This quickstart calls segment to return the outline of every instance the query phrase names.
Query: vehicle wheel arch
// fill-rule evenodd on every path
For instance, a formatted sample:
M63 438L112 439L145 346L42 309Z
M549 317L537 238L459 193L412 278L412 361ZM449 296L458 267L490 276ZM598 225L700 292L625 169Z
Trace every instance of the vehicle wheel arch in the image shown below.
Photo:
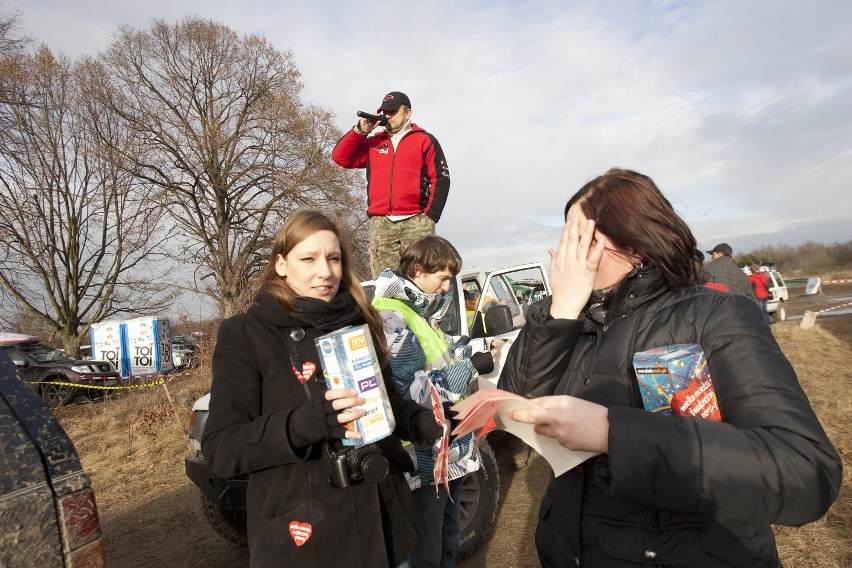
M221 537L241 546L247 546L247 525L246 527L247 516L245 510L227 510L220 508L214 499L212 499L202 491L200 497L202 510L205 517L212 529Z
M51 383L60 383L71 382L67 376L59 374L51 374L42 378L37 384L37 390L44 403L49 408L58 408L71 402L76 396L75 392L78 387L72 387L65 385L56 385Z

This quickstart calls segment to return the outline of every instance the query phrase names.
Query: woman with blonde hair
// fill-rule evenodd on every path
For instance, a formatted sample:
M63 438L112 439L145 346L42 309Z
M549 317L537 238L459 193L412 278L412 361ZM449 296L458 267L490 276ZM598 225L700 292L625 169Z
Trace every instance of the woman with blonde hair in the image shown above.
M304 210L292 214L277 235L261 289L247 312L222 321L213 358L213 378L209 416L201 445L211 470L224 477L248 474L247 507L248 542L251 566L359 567L396 566L406 561L423 526L402 472L414 468L398 437L430 445L443 433L431 411L397 395L388 365L381 319L370 306L353 270L351 254L335 223L320 212ZM370 463L381 467L331 483L331 457L342 451L341 439L361 436L346 426L366 414L356 390L326 388L314 339L349 325L367 323L383 366L383 377L397 424L395 434L370 445Z

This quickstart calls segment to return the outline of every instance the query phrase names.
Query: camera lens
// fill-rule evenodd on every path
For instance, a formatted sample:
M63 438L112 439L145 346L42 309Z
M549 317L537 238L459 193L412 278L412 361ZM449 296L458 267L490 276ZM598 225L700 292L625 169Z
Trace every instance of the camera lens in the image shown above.
M381 453L361 453L357 458L357 463L354 469L359 472L365 481L376 483L381 482L387 476L389 469L389 465L387 460Z

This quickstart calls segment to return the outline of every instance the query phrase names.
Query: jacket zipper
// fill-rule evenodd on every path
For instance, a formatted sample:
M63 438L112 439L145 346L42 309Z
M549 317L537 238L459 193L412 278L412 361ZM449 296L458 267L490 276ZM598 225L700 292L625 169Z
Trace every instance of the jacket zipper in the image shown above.
M392 158L392 163L389 182L389 210L388 215L393 215L393 181L394 177L395 161L397 150L392 141L389 135L388 142L393 153ZM414 130L410 129L399 141L399 145L401 145L403 140Z
M388 215L393 215L393 184L395 164L396 150L393 145L393 144L389 139L389 144L393 152L392 159L392 163L389 182L389 196Z

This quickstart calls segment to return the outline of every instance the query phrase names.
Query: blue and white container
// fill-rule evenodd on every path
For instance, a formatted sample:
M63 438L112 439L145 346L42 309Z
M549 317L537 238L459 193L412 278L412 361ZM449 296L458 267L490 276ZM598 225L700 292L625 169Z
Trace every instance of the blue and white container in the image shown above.
M174 370L171 352L171 341L170 324L168 318L156 318L145 317L129 320L100 322L91 326L90 339L92 347L92 358L112 362L123 377L152 375L169 373Z
M123 377L130 376L130 362L128 356L128 348L126 342L126 333L122 321L106 321L93 324L90 329L91 358L95 360L103 360L111 362Z
M347 327L317 338L316 343L328 389L348 388L357 390L360 397L365 398L365 403L357 408L366 410L367 415L354 421L355 428L363 437L359 440L346 438L341 441L346 446L357 446L378 441L390 435L395 427L395 421L370 333L367 325Z
M171 353L171 341L170 324L168 318L158 318L142 317L124 322L126 327L128 354L131 375L138 376L169 373L174 370Z

